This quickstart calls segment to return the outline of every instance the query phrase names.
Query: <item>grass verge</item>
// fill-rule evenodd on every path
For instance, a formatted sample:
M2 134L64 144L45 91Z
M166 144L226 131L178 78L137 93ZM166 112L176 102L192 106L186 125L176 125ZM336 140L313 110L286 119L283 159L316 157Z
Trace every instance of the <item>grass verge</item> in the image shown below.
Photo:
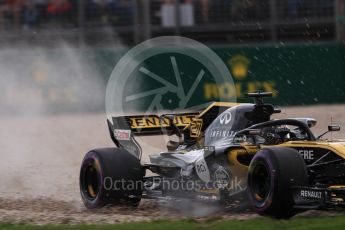
M135 230L139 229L144 230L154 229L173 230L177 229L181 230L186 229L190 230L197 229L211 229L222 230L229 229L234 230L239 229L243 230L260 229L274 230L277 229L281 230L286 229L302 230L306 229L319 230L330 229L334 230L341 229L343 230L345 225L345 216L338 216L336 217L304 217L294 218L290 220L275 220L267 218L259 218L248 220L232 220L210 221L197 221L193 220L167 221L164 220L148 222L126 223L111 225L47 225L41 226L26 224L22 224L0 223L0 229L5 230L55 230L59 229L74 230Z

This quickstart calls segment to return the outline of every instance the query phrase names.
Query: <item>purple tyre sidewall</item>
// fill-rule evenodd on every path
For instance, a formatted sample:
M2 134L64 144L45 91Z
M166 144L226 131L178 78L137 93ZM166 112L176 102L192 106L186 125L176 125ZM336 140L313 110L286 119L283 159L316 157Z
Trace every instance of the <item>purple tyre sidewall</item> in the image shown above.
M252 206L255 210L256 212L264 214L263 213L270 207L272 203L275 191L276 181L276 171L273 165L272 159L268 156L269 154L268 155L269 150L264 149L255 155L252 161L255 165L255 161L262 161L266 166L270 176L270 189L269 194L265 200L264 200L260 206L257 205L259 201L254 198L253 192L248 184L247 189L249 200ZM249 183L249 177L248 179L248 183Z
M104 177L101 163L97 157L94 153L90 152L84 159L82 164L81 171L81 177L83 173L85 176L85 172L87 168L90 164L94 164L98 167L96 167L98 184L98 191L97 195L93 200L85 196L88 196L82 193L84 192L80 192L83 198L84 204L86 199L87 200L87 204L86 204L89 208L93 208L97 207L103 202L101 197L100 197L103 193L104 187L103 185ZM80 183L81 190L83 189L82 186L83 186L81 180Z

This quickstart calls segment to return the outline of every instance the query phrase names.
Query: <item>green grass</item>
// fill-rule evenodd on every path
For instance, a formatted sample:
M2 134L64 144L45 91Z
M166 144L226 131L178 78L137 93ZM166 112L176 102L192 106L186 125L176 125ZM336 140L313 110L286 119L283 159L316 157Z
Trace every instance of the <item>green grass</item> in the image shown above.
M38 226L27 224L12 224L4 223L0 224L0 229L9 230L55 230L59 229L74 230L114 230L112 229L121 230L145 230L152 229L173 230L177 229L181 230L186 229L190 230L199 229L213 229L222 230L229 229L234 230L239 229L243 230L252 229L270 229L274 230L279 229L279 230L290 229L299 230L310 229L315 230L320 229L325 230L329 229L334 230L345 228L345 216L338 216L336 217L314 217L294 218L290 220L276 220L265 218L260 218L248 220L227 220L217 221L213 220L207 221L184 220L178 221L157 221L149 222L127 223L112 225L52 225Z

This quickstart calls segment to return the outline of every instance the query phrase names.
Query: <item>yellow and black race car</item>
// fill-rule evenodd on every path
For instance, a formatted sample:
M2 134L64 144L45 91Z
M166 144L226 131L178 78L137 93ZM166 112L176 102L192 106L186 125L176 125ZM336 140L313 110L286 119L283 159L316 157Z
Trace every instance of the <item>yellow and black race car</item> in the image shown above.
M208 199L227 205L237 196L243 195L257 213L280 218L288 218L305 209L327 209L345 206L345 141L321 139L323 135L316 137L309 129L317 124L315 119L306 118L271 119L271 115L281 112L270 104L263 103L263 98L271 95L271 93L252 93L248 96L254 98L255 104L213 103L204 110L190 113L157 115L112 117L108 122L111 137L117 147L92 150L86 154L81 167L80 176L80 188L83 201L87 208L98 208L108 204L127 204L136 207L142 198L152 198L163 199L167 198ZM178 137L176 141L168 140L167 149L156 155L151 155L149 163L141 164L142 150L135 137L144 135L174 135ZM340 131L340 126L330 125L327 132Z

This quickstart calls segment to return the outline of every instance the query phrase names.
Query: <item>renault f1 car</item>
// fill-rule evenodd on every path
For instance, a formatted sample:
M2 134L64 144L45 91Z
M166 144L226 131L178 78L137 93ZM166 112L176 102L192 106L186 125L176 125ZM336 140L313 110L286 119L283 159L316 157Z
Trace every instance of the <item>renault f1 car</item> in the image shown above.
M80 172L80 191L85 206L90 209L99 208L108 204L124 204L136 207L142 198L153 198L160 199L169 198L206 199L216 200L225 205L238 195L243 194L257 213L278 218L288 218L303 210L312 209L330 209L345 206L345 141L322 139L323 135L316 137L310 129L316 125L316 120L311 118L270 119L272 115L281 111L270 104L264 103L263 98L273 95L269 93L249 93L249 97L255 98L253 104L222 103L218 102L213 103L203 110L190 113L174 114L111 117L108 122L111 137L117 148L96 149L87 153L83 160ZM149 163L141 163L142 150L136 138L146 135L174 135L178 137L175 141L169 140L166 149L155 155L151 155ZM330 125L327 132L339 131L340 127L336 125Z

